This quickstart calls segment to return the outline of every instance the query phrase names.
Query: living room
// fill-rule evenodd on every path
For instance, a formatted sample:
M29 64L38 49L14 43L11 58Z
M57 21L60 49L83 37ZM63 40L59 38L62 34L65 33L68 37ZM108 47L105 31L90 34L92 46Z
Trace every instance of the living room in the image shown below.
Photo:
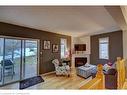
M106 70L113 67L109 65L115 64L118 56L122 58L127 59L127 44L126 46L127 41L126 34L127 36L126 25L126 16L127 10L126 6L69 6L63 7L65 6L59 6L55 7L55 6L50 7L46 6L41 7L41 6L36 7L36 6L31 7L31 6L27 7L27 6L22 7L12 6L0 6L0 41L1 45L0 49L1 57L0 62L1 60L1 72L0 89L59 89L80 89L84 85L91 81L92 79L96 77L97 69L97 64L102 64L105 69ZM35 84L36 85L30 83L26 88L23 86L22 88L20 82L23 82L25 84L24 80L30 81L28 79L35 76L41 76L42 78L41 83ZM111 87L109 82L109 85L106 84L107 89L117 89L116 85ZM90 69L86 68L82 70L82 66L86 66L84 65L89 65ZM118 78L114 78L114 82L115 80ZM66 64L61 64L65 62ZM64 65L60 67L59 65Z

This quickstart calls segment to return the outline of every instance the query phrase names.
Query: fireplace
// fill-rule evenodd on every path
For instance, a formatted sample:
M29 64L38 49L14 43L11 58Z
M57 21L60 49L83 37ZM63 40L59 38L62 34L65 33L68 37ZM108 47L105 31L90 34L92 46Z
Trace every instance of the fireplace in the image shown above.
M86 64L87 62L87 58L85 57L76 57L75 60L75 67L78 67Z

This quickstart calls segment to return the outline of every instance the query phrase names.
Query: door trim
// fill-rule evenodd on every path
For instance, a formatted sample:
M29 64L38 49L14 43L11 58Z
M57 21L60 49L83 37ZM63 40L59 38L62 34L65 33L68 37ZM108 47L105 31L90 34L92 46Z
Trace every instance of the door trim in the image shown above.
M39 75L39 70L40 56L39 57L40 53L39 55L40 49L38 48L40 48L39 44L40 46L40 40L39 39L26 39L24 40L22 40L24 44L23 51L24 49L23 53L24 52L23 56L23 60L22 65L23 66L22 69L23 70L22 73L22 80L25 79L26 79L25 76L25 62L24 61L25 57L25 53L26 43L25 45L26 41L26 40L30 41L36 41L37 43L37 60L36 71L36 75Z

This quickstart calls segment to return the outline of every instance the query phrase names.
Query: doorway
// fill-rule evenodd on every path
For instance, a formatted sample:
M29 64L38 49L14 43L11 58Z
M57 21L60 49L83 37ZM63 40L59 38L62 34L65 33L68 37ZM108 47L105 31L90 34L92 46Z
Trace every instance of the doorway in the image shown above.
M39 40L35 39L26 39L22 38L6 37L0 37L0 85L4 85L10 83L12 83L18 81L35 76L37 76L38 72L38 57L39 59L38 52L38 46Z

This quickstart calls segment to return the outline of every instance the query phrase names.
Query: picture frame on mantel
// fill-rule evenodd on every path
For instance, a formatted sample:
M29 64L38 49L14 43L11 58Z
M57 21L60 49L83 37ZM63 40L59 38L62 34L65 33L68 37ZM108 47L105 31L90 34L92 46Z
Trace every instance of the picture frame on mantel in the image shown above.
M59 49L59 45L57 44L53 44L52 47L52 52L54 53L58 53Z
M43 45L44 50L49 50L51 47L51 42L48 40L44 40L43 43L44 47Z

